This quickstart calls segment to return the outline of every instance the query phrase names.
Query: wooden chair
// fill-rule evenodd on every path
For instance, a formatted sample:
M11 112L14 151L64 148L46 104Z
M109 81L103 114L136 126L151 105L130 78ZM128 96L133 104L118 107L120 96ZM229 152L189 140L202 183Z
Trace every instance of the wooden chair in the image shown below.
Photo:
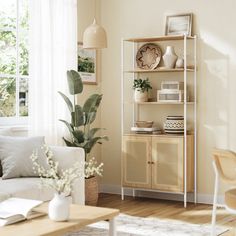
M216 234L215 228L216 222L217 198L219 186L219 181L220 179L233 187L225 192L225 207L230 213L235 214L236 214L236 153L233 152L228 150L215 149L213 152L213 166L215 174L215 182L214 199L213 203L212 222L212 236L213 236L217 235Z

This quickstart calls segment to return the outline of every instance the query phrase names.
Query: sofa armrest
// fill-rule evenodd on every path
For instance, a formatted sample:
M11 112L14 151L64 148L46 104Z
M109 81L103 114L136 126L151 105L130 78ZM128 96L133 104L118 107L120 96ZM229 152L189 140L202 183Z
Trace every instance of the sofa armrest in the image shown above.
M52 150L55 160L59 162L59 168L61 168L66 169L71 167L74 163L78 161L81 162L82 168L85 160L85 156L84 149L75 147L54 146L50 146L51 151ZM72 197L72 203L76 204L80 204L84 205L85 203L85 188L84 186L85 182L84 177L80 177L74 181L71 195Z

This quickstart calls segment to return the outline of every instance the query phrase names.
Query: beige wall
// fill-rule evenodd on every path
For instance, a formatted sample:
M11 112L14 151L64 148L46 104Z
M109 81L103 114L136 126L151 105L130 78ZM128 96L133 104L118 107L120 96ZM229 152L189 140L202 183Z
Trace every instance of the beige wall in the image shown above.
M236 18L235 10L236 8L236 2L232 0L223 1L219 0L211 0L207 1L203 0L194 1L184 0L177 1L171 0L162 1L158 0L101 0L101 22L107 32L108 40L108 48L103 50L102 55L102 65L101 70L102 82L101 91L104 95L101 116L101 123L102 127L106 127L110 139L109 144L102 145L102 159L105 164L103 183L110 185L120 185L120 179L121 131L120 106L121 96L120 85L121 81L120 62L120 41L122 37L135 37L163 35L164 29L165 14L192 12L194 13L194 33L199 36L198 45L198 190L200 194L212 194L213 190L213 182L214 178L211 161L211 151L213 147L225 148L229 148L236 151L236 111L235 107L236 95L235 91L236 85L236 31L232 29Z

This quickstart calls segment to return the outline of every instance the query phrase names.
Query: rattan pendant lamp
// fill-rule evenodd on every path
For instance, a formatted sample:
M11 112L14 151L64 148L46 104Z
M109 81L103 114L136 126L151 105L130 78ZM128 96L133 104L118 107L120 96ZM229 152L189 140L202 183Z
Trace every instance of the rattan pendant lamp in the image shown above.
M83 36L83 48L88 49L98 49L107 48L107 39L106 32L103 27L97 24L96 21L95 17L94 18L94 20L92 24L85 29ZM95 1L95 10L94 15L95 16L96 10L96 0Z

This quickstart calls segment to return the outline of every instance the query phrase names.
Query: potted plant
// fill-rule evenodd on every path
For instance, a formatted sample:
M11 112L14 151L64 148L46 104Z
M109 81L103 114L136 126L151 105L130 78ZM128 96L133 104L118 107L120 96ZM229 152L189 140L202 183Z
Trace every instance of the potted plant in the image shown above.
M93 94L85 101L83 105L76 104L77 95L83 93L83 84L80 76L78 72L73 70L69 70L71 71L67 71L67 80L69 88L69 93L74 96L72 102L66 95L59 91L59 93L62 97L67 105L69 111L71 115L71 119L69 122L65 120L59 120L66 125L70 134L70 139L63 137L63 139L67 146L74 147L82 147L85 151L85 161L88 162L89 160L89 155L92 149L96 143L102 144L102 140L108 140L108 136L102 136L96 135L102 128L92 128L91 125L95 121L98 108L101 102L102 98L102 94ZM96 182L94 174L88 176L86 174L85 187L85 193L89 189L94 189L93 194L90 190L90 194L86 196L94 194L98 196L97 186L91 187L90 184L94 184ZM86 203L91 205L95 205L94 201L91 203L89 199L86 199Z
M147 102L148 100L148 90L153 88L152 87L150 84L150 82L148 78L144 79L138 78L140 79L135 79L133 83L133 89L135 90L134 93L134 98L135 102Z

